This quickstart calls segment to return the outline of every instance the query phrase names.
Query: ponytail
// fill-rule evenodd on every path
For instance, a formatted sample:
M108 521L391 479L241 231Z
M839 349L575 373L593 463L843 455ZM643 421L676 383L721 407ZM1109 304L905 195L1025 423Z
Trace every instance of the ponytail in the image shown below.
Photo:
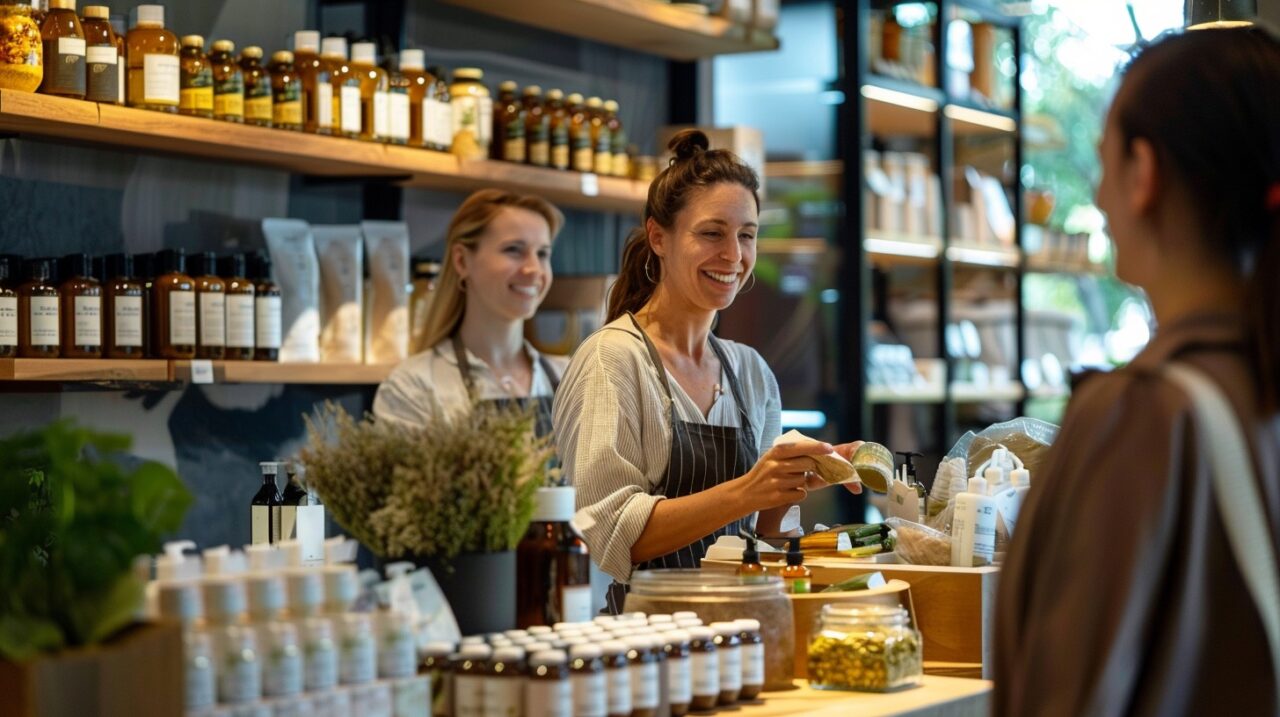
M661 275L660 263L649 244L646 230L642 227L637 227L630 232L624 246L620 272L609 293L608 302L607 321L611 322L628 313L636 313L651 299Z

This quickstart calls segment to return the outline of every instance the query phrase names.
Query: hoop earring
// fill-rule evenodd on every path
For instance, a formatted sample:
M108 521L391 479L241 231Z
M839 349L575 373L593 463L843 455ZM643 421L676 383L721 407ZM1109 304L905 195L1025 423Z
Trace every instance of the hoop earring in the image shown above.
M644 266L644 273L646 277L651 283L656 285L657 281L653 277L651 274L650 261L653 255L651 253L646 259Z
M748 293L755 288L756 282L756 277L753 271L749 276L750 285L744 289L739 291L737 295L742 295Z
M463 293L466 293L468 288L467 285L467 277L461 277L458 282L458 290Z

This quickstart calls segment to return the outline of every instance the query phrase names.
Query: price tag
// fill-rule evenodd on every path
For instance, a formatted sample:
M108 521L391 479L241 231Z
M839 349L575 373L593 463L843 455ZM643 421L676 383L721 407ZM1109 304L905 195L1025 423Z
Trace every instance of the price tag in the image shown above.
M211 360L193 360L191 363L191 383L196 384L214 384L214 379L213 365Z
M581 190L583 195L589 197L595 197L599 195L599 178L597 174L593 173L583 173L581 176Z

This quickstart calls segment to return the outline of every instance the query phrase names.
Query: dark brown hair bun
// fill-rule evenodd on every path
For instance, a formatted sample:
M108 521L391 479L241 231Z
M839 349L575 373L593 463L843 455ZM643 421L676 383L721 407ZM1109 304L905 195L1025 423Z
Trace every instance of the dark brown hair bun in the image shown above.
M710 150L710 141L705 133L697 129L686 129L680 131L672 137L668 144L668 149L674 153L676 161L683 161L691 159L697 155Z

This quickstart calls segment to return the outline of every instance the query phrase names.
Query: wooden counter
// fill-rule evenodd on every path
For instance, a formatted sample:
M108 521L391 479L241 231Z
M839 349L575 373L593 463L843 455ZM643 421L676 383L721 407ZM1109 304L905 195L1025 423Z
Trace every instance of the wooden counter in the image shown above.
M760 703L751 703L724 712L742 717L780 717L798 715L841 717L876 717L896 715L951 717L984 717L989 713L992 684L987 681L926 675L921 686L886 694L817 690L806 685L794 691L765 693Z

